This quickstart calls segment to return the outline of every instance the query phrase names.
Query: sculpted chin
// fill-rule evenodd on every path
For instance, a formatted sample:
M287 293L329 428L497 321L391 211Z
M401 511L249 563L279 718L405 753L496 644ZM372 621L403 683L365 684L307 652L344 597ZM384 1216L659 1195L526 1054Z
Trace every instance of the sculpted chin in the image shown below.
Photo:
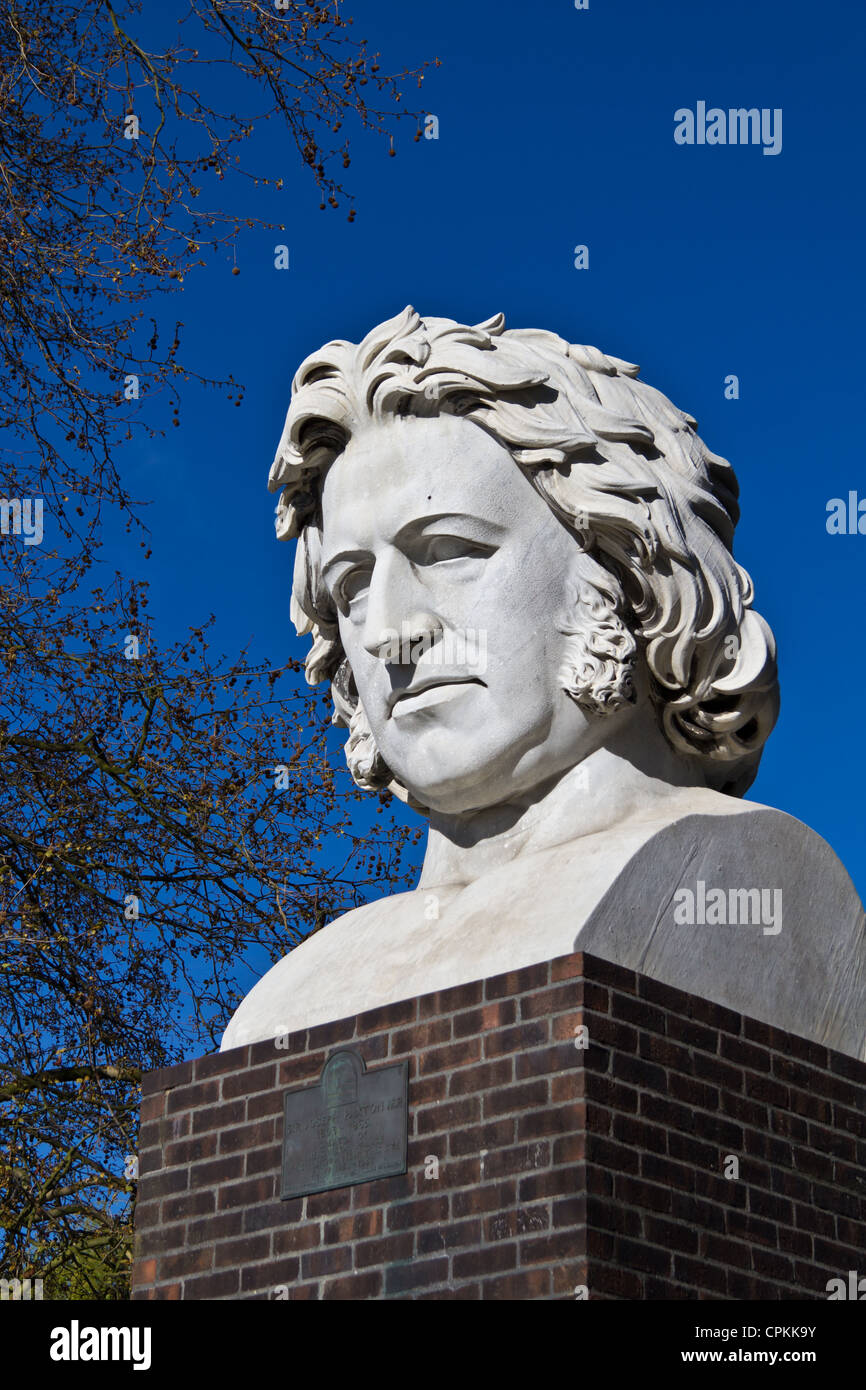
M695 421L638 378L638 367L541 330L505 330L502 315L473 327L407 310L355 343L330 342L300 366L272 475L279 538L297 540L292 606L294 624L312 638L306 678L330 681L351 775L363 789L389 789L430 821L428 847L418 888L351 911L308 939L268 972L242 1003L224 1035L224 1049L582 949L849 1054L866 1056L866 918L851 881L829 846L806 826L781 812L744 800L779 709L774 638L753 604L753 583L732 555L738 488L732 467L698 439Z

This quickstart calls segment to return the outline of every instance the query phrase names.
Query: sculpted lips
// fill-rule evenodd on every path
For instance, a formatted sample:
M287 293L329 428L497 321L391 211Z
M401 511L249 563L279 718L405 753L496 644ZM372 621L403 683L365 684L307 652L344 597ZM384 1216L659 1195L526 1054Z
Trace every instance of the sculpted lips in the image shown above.
M470 684L483 686L484 682L473 676L451 677L434 676L414 682L408 687L392 692L388 699L387 706L389 716L398 719L412 712L447 702L461 693L461 687Z

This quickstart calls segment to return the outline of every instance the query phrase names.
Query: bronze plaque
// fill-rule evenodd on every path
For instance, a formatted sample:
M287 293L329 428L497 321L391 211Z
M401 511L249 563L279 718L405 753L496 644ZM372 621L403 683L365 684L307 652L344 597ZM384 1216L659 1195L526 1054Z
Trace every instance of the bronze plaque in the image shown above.
M401 1174L407 1171L408 1088L408 1061L382 1066L367 1074L363 1058L353 1050L341 1049L327 1059L317 1085L289 1090L285 1096L281 1199L286 1199Z

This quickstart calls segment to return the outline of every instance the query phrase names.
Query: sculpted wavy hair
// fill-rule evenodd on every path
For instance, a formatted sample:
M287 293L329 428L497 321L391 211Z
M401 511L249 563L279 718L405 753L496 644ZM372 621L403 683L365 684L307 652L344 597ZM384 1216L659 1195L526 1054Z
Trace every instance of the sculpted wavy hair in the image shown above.
M600 716L634 698L630 675L639 651L647 667L651 696L664 733L677 753L700 759L707 786L741 796L751 783L779 707L774 635L753 607L753 581L732 556L733 532L739 516L737 482L731 464L708 450L696 433L696 421L638 378L639 367L542 330L506 330L502 314L474 327L419 315L411 307L373 329L359 344L331 341L304 361L293 380L291 404L270 476L270 490L279 492L276 527L279 539L298 538L291 615L299 633L313 636L305 670L309 683L331 680L335 722L349 729L347 760L358 785L408 795L379 755L340 641L336 610L320 577L321 487L325 472L362 422L384 422L390 415L450 413L464 418L497 439L576 538L598 580L573 594L573 662L562 678L567 693Z

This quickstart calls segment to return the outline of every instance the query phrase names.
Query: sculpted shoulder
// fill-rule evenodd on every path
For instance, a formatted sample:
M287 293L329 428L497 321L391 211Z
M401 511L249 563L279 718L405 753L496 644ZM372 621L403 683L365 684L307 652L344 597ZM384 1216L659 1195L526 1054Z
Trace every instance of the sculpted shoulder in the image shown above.
M855 887L838 857L818 833L784 812L754 805L746 822L736 818L696 815L683 818L653 836L630 861L576 936L574 946L681 989L711 999L734 1010L856 1056L863 1056L866 1037L866 917Z
M755 804L712 798L701 803L714 811L651 819L515 860L465 886L435 886L387 897L349 912L309 938L269 971L240 1006L224 1036L222 1050L329 1021L580 950L596 955L747 1014L860 1055L866 1030L866 919L854 886L836 855L818 834L788 814Z
M355 961L369 969L371 952L375 953L382 934L394 930L405 918L409 901L424 899L418 891L392 895L353 909L314 933L273 966L245 997L228 1024L219 1049L223 1051L364 1011L383 1002L381 990L358 988L345 995L343 970Z

